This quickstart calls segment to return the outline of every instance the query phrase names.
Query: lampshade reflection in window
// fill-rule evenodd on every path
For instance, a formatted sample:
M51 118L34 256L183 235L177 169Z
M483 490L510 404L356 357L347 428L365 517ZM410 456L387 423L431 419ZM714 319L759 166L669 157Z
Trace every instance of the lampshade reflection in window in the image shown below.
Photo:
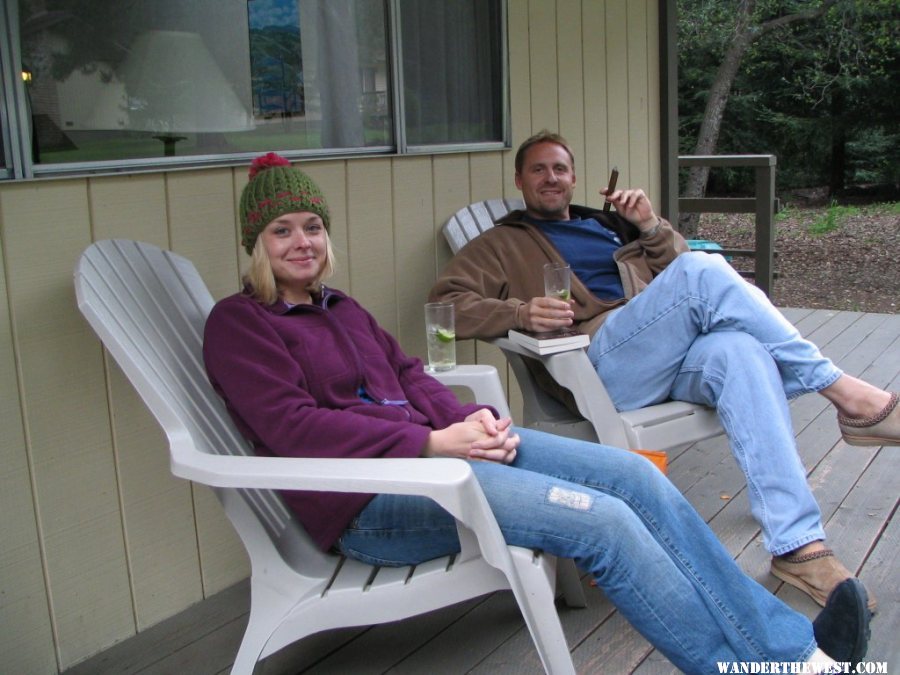
M131 130L151 132L164 143L164 155L175 155L175 143L185 138L184 133L206 134L249 130L253 128L253 117L214 60L199 34L180 31L151 30L138 35L110 85L97 100L93 117L95 128L121 129L124 115L124 127ZM249 77L246 85L249 92Z

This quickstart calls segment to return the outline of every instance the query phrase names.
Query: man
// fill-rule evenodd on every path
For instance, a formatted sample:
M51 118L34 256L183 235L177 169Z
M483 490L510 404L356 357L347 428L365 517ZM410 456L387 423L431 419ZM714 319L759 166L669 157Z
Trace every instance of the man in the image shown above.
M715 407L748 483L751 510L762 529L766 546L773 556L771 573L810 595L821 606L836 585L852 575L825 546L820 511L812 495L795 446L787 399L816 390L836 406L843 439L854 445L896 445L900 436L899 397L841 372L785 320L760 290L745 281L718 255L689 252L682 237L656 215L646 194L638 189L600 191L616 210L616 214L570 204L576 182L573 154L562 136L544 131L526 140L516 153L514 181L523 194L526 210L507 213L495 226L463 248L446 266L428 298L456 304L456 332L459 339L504 336L511 327L542 331L573 325L593 336L587 354L618 410L632 410L673 398ZM573 272L571 301L543 297L542 265L548 262L569 262Z

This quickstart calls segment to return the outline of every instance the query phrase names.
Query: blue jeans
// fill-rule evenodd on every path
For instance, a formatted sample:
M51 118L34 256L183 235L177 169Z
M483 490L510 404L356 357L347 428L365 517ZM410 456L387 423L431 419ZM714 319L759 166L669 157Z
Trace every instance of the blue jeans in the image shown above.
M471 462L507 543L574 559L580 568L589 571L609 598L634 627L682 670L688 673L716 673L716 661L805 661L816 648L810 622L744 574L680 492L646 459L623 450L526 429L517 429L522 441L513 465ZM428 498L379 494L373 499L344 532L338 546L346 556L377 565L415 564L460 550L454 519Z
M672 399L699 403L716 408L737 460L746 477L752 514L761 526L766 547L774 555L784 554L812 541L825 539L820 512L806 480L806 473L796 449L787 400L808 392L818 391L835 382L843 374L791 325L757 288L744 281L720 255L698 252L679 255L648 287L622 307L614 311L594 337L587 353L618 410L630 410Z

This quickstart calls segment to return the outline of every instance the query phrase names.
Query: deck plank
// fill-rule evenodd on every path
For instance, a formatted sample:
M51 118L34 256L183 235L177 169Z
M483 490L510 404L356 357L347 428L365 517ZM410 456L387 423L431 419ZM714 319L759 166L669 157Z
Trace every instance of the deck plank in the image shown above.
M246 615L249 604L249 583L245 581L231 587L144 631L102 652L98 655L65 671L65 675L131 675L137 673L146 673L156 664L167 657L193 645L204 644L218 633L230 631L229 625ZM236 646L223 665L228 666L236 651ZM216 670L205 670L209 673Z
M595 630L618 615L614 607L604 594L585 577L583 581L585 597L588 606L584 608L570 608L558 602L559 615L570 650L577 651L580 645L593 643ZM520 619L517 633L502 644L471 672L476 673L492 674L511 673L524 675L530 673L544 673L527 629Z
M889 666L888 672L896 672L900 661L900 642L897 638L897 628L900 623L900 587L897 570L900 557L900 520L895 513L891 514L887 527L881 535L874 550L863 566L860 578L866 585L878 590L879 610L873 622L871 640L867 660L886 662ZM894 465L890 473L897 473Z
M900 556L900 518L896 518L900 481L895 448L853 448L842 442L832 406L821 396L802 396L790 403L798 450L823 515L829 544L879 598L868 660L888 662L890 671L900 662L900 645L895 638L900 617L900 586L896 582ZM297 673L480 673L525 675L544 672L511 594L502 592L408 620L374 627L333 631L313 636L270 657L257 670L268 675L293 675ZM238 647L248 611L248 585L244 582L66 672L66 675L188 672L207 675L226 672ZM670 453L670 477L706 520L745 571L792 606L811 617L820 610L812 600L768 574L770 556L763 546L759 527L749 515L746 485L724 438L719 437ZM781 312L846 372L892 390L900 387L900 316L786 307ZM560 615L578 673L629 673L654 675L680 672L629 626L602 593L584 579L588 608L571 610L560 603Z
M414 654L443 635L453 630L452 626L471 613L483 615L491 613L489 607L487 612L480 606L495 599L491 596L466 602L416 617L414 621L399 622L403 625L392 623L372 627L347 644L346 648L332 653L303 672L313 675L344 675L350 672L363 674L388 672L399 663L415 658ZM479 624L479 618L466 622L473 625ZM365 655L364 663L360 663L360 654ZM493 635L493 639L499 639L499 635ZM518 610L512 607L516 615Z

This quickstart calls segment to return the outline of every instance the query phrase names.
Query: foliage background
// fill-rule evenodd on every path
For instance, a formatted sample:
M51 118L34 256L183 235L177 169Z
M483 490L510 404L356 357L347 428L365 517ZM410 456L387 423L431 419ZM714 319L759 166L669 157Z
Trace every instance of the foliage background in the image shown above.
M716 154L748 154L771 153L777 156L777 185L780 192L827 185L827 195L844 195L864 189L889 196L896 195L900 181L900 115L897 108L900 89L900 0L837 0L822 18L792 23L758 37L745 55L731 89ZM679 120L680 154L691 154L704 113L706 96L727 47L735 37L735 2L716 0L679 0ZM755 25L816 5L822 1L758 0L753 3ZM736 170L717 170L711 174L707 192L713 194L746 192L747 176Z

